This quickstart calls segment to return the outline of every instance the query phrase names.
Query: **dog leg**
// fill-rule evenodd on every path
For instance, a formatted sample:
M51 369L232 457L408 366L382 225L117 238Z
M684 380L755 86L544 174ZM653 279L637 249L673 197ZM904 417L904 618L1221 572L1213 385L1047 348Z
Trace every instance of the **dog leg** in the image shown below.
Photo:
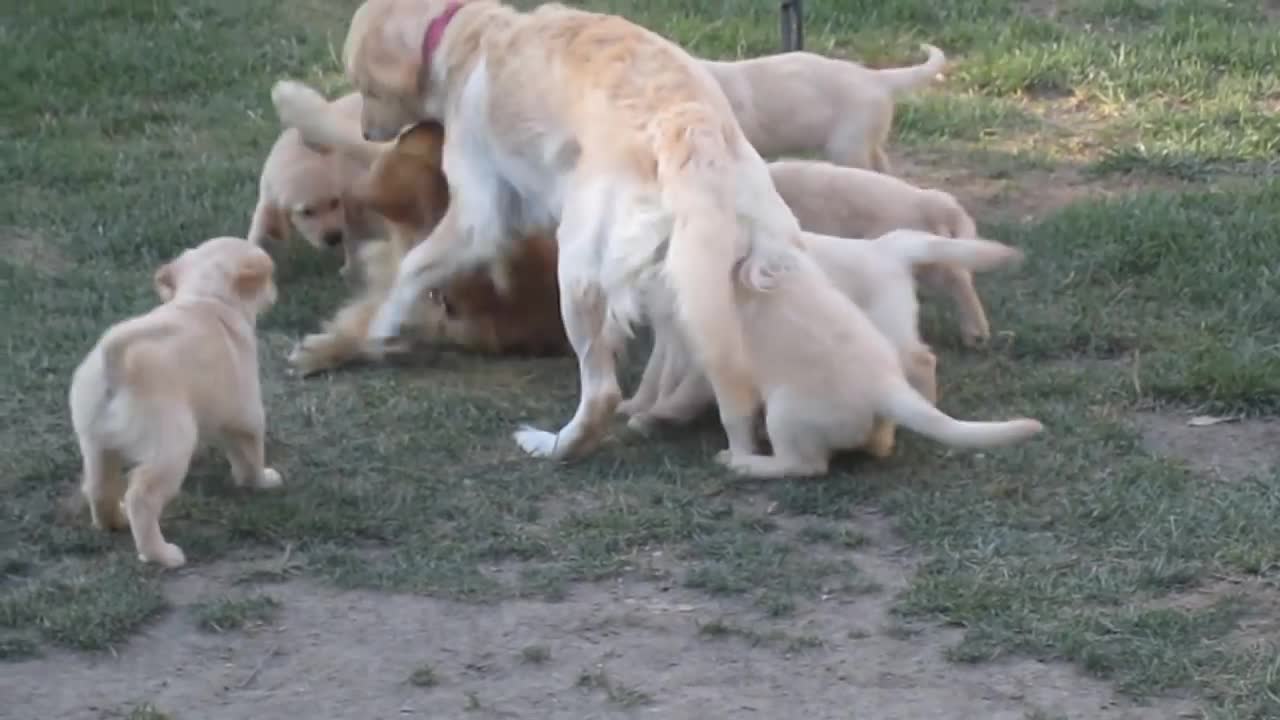
M121 460L117 454L100 448L88 441L82 439L80 444L83 462L82 492L90 508L93 526L105 530L121 530L128 527L128 521L120 504L126 490L126 482L122 473Z
M187 470L190 456L180 459L176 456L161 462L145 463L132 470L128 490L125 495L124 505L139 557L144 562L154 562L169 568L177 568L186 563L185 555L179 547L166 541L159 527L159 519L165 506L178 492Z
M580 403L572 419L557 434L526 427L513 434L517 442L530 455L560 460L581 455L600 441L621 398L616 369L616 345L619 334L609 327L607 298L595 275L597 242L605 230L599 222L608 215L599 196L578 195L566 209L557 232L559 254L557 271L560 293L561 312L566 334L579 362L580 384Z
M464 238L458 226L459 218L455 210L460 204L454 203L427 239L414 246L405 256L400 265L394 285L380 306L369 327L368 338L372 345L385 347L390 340L398 336L420 298L426 291L440 288L451 278L471 266L478 265L488 258L476 258L473 253L494 249L485 240Z
M864 446L865 451L873 457L879 459L888 459L892 454L895 443L895 425L890 421L880 418L876 418L869 436Z
M691 421L701 412L714 402L714 393L705 376L695 368L690 367L675 389L661 396L647 412L635 414L628 422L628 426L637 432L646 433L657 423L685 424Z
M264 448L264 435L261 429L230 430L224 439L226 456L231 466L234 484L239 487L248 486L258 489L272 489L280 487L283 483L281 475L274 469L265 467Z
M638 386L631 397L619 404L616 413L629 416L641 413L649 409L660 396L661 383L668 371L670 365L668 336L665 331L655 328L654 345Z

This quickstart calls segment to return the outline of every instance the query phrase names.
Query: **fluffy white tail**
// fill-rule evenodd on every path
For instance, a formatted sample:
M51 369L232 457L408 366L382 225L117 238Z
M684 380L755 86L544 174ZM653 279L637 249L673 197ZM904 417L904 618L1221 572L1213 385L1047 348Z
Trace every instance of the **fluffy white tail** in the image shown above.
M910 386L904 378L897 377L885 387L880 413L908 429L948 445L960 447L994 447L1012 444L1029 438L1043 431L1043 425L1037 420L1024 418L999 422L981 422L956 420L939 410Z
M101 347L104 374L108 388L118 385L121 381L126 370L125 363L125 354L136 342L163 337L171 334L174 330L170 326L147 321L142 322L128 321L109 330L103 339ZM135 320L144 320L142 317Z
M365 140L358 125L353 124L339 115L331 105L330 101L313 88L303 83L290 80L281 80L273 86L271 97L282 125L297 129L306 143L350 153L370 163L385 149L386 145Z
M917 230L899 229L885 234L875 240L877 250L895 255L911 266L935 263L953 265L973 271L981 271L1020 261L1024 255L1019 249L994 241L977 238L953 238Z
M894 93L906 91L928 84L943 70L946 64L946 57L940 49L930 44L922 44L921 48L928 53L928 59L922 64L897 68L889 68L876 70L876 75L881 84Z

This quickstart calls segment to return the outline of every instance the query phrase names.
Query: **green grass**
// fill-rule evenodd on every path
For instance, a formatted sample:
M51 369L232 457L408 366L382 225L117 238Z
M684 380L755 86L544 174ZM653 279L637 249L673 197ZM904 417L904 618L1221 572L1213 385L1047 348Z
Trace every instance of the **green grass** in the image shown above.
M674 582L709 593L743 596L771 615L784 615L822 593L872 590L846 554L874 543L844 524L867 507L885 512L927 561L898 609L911 622L934 619L966 628L953 660L976 663L1013 654L1067 660L1137 696L1174 690L1194 693L1215 718L1262 718L1280 715L1274 656L1231 641L1239 617L1256 610L1244 596L1194 610L1170 609L1157 601L1224 575L1274 576L1280 555L1280 478L1273 468L1236 484L1214 484L1141 448L1133 413L1153 408L1276 414L1280 407L1280 183L1273 177L1280 134L1277 23L1252 2L1104 0L1055 3L1058 14L1012 0L811 0L808 47L880 64L917 61L922 40L942 46L954 63L946 83L902 101L892 154L928 158L924 171L962 168L1002 180L1032 199L1055 188L1017 185L1021 172L1094 182L1127 192L1038 214L1030 223L975 210L985 233L1027 249L1026 265L979 281L998 337L988 353L961 352L947 308L927 302L923 330L940 352L944 409L965 417L1036 415L1050 426L1044 440L992 453L953 452L905 433L892 460L841 459L822 481L738 486L709 461L722 440L713 423L643 441L620 431L593 458L568 466L530 461L508 437L518 422L550 425L568 417L578 384L572 360L489 360L446 352L415 368L368 368L305 381L287 376L283 354L343 300L336 262L297 245L280 257L281 302L260 325L271 462L286 476L284 493L235 492L219 457L201 455L163 524L196 568L221 559L292 554L288 571L347 587L418 592L482 602L520 595L563 598L579 583L637 572L639 558L660 550L673 565ZM137 562L128 536L100 534L58 509L80 472L64 397L71 371L106 325L152 306L149 277L156 264L210 235L246 232L260 164L277 130L267 99L271 82L288 75L340 89L335 58L351 4L330 0L161 0L144 4L49 0L0 10L0 36L14 49L0 86L0 320L7 340L0 370L0 491L0 658L18 660L49 644L92 650L116 647L164 609L163 573ZM618 9L706 55L729 58L777 48L776 2L655 0L642 4L595 0L591 6ZM743 501L754 495L801 521L793 533ZM587 686L630 698L602 676L587 672ZM231 618L252 616L235 603L211 607Z
M218 633L230 632L257 625L269 623L278 616L281 605L277 599L268 595L254 595L240 598L225 597L199 604L194 609L197 627L205 632Z

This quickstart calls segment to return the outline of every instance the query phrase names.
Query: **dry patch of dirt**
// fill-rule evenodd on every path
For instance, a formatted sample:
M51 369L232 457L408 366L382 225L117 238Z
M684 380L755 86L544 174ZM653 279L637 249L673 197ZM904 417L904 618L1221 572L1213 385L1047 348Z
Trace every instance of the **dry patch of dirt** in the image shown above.
M28 268L47 275L56 275L70 267L71 260L55 245L47 239L20 228L6 227L0 229L0 256L7 262L24 268Z
M881 592L811 603L785 619L769 619L740 602L634 579L575 587L563 603L517 600L489 606L450 602L419 596L342 591L300 580L254 588L282 601L277 621L242 633L212 634L197 631L189 606L223 595L247 565L230 563L182 572L168 586L175 609L113 655L90 656L52 650L40 659L6 665L0 677L1 716L96 720L104 711L149 703L177 718L287 717L293 715L376 718L450 717L562 719L648 717L848 719L938 718L1012 720L1043 716L1096 720L1164 720L1192 710L1182 701L1139 707L1066 666L1028 660L974 666L951 664L943 651L958 639L960 630L914 627L907 633L888 613L897 593L905 588L916 564L878 518L870 514L849 526L869 540L850 555Z
M1161 413L1140 413L1136 419L1145 444L1150 452L1180 460L1206 476L1219 481L1235 482L1250 477L1271 477L1280 465L1280 419L1245 419L1204 426L1188 425L1193 416Z

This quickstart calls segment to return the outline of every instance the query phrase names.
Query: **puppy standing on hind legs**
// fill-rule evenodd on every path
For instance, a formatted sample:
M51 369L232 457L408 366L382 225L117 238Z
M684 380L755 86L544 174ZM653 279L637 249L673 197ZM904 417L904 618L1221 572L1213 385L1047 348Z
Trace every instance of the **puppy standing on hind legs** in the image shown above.
M165 540L158 523L165 505L177 495L195 450L206 439L223 445L236 484L265 489L282 485L280 474L264 465L265 414L261 400L255 334L256 317L276 300L272 261L265 251L240 238L219 237L188 250L155 272L155 286L164 303L146 314L120 323L108 330L75 371L69 393L72 420L82 454L84 472L82 490L90 506L94 526L103 529L131 528L140 559L174 568L186 563L181 548ZM135 464L127 479L121 473L126 464Z

